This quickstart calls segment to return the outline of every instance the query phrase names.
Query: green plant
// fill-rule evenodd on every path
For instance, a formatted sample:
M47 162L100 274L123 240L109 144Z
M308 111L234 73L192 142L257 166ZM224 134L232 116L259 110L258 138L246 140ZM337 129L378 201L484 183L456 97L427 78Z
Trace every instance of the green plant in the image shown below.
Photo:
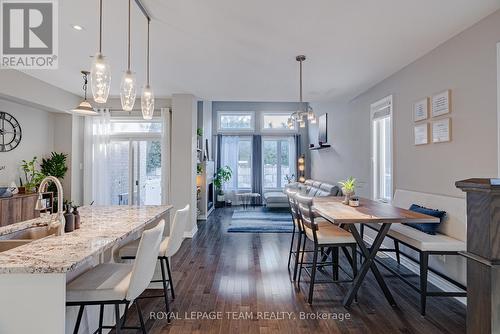
M52 152L50 158L42 158L42 161L40 165L41 171L45 176L53 176L60 179L63 179L68 169L66 165L67 158L67 154L62 153Z
M202 137L203 135L203 129L201 128L197 128L197 135L198 137Z
M213 182L215 186L218 190L219 194L223 194L223 190L222 189L224 184L230 180L232 176L232 171L230 167L229 166L225 166L223 167L218 169L215 175Z
M203 165L201 164L197 164L197 174L202 174L203 172Z
M41 182L45 176L43 173L37 170L37 157L33 157L33 159L29 161L23 160L22 161L21 167L25 175L26 181L24 185L28 191L34 191L35 189Z
M357 182L355 178L351 177L347 178L349 179L339 182L339 183L342 187L342 191L346 194L354 194Z

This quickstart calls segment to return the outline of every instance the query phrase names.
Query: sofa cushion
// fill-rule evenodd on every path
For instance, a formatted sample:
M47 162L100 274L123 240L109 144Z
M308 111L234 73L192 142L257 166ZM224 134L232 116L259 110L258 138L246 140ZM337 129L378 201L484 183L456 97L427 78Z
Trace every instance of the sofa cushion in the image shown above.
M438 230L439 226L446 214L446 212L440 210L430 209L416 204L412 204L408 210L439 218L440 219L440 223L406 223L406 225L419 230L423 232L428 234L435 235Z
M267 192L263 194L266 201L266 203L287 203L288 201L286 194L285 194L282 192Z

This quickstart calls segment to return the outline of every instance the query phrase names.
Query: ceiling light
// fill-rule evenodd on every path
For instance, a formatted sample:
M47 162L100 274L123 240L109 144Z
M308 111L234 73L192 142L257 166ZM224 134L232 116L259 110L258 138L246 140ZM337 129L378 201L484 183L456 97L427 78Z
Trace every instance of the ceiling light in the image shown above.
M123 75L120 87L120 96L122 108L125 111L131 111L135 103L136 95L136 81L134 76L130 69L130 59L131 51L130 42L131 36L130 31L131 23L130 25L131 9L131 0L129 0L128 5L128 36L127 65L127 70Z
M72 113L84 116L94 116L98 115L98 114L87 100L87 89L88 79L87 79L89 72L87 71L81 71L83 78L84 82L83 86L84 94L84 100L75 108L71 110Z
M102 53L102 0L99 0L99 50L95 57L93 62L91 66L91 87L94 100L97 103L106 103L109 95L111 79L111 71L110 67Z
M147 81L142 91L141 100L141 108L142 114L144 119L148 120L152 119L154 111L154 95L150 85L150 20L148 17L147 36Z
M78 31L81 31L85 29L81 26L76 24L71 26L73 27L72 28Z

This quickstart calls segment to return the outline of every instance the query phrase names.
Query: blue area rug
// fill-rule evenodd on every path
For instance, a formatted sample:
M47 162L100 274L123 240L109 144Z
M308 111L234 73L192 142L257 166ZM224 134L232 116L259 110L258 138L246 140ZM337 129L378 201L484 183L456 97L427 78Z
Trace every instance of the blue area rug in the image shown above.
M291 233L293 230L293 224L290 213L285 211L277 211L279 212L263 210L251 210L245 211L241 210L237 210L233 212L232 220L227 231L235 233Z

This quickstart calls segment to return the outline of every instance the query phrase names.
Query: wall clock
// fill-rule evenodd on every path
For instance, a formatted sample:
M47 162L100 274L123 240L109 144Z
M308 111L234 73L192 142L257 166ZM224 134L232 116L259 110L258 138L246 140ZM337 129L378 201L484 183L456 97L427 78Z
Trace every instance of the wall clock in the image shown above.
M19 144L21 142L22 134L21 128L19 123L11 114L1 111L0 112L0 152L7 152L12 150L16 148Z

